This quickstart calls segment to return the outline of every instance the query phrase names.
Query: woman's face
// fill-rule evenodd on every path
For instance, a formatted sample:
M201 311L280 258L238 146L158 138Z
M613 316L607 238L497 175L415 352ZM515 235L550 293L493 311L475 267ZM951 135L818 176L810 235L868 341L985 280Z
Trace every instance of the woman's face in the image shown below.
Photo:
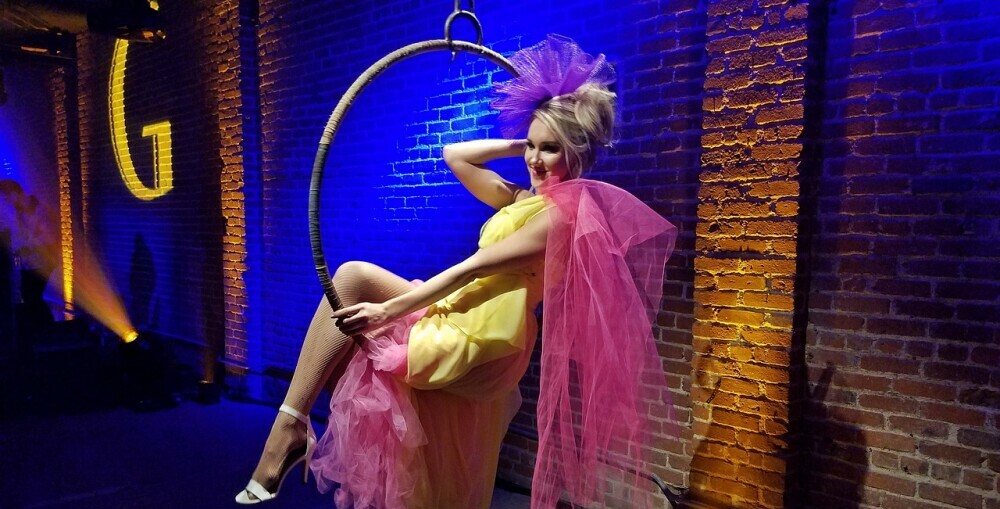
M524 157L528 169L532 187L537 188L543 183L551 179L553 183L566 180L569 174L569 170L563 147L557 142L554 134L549 130L545 124L536 118L532 120L528 130L527 141Z

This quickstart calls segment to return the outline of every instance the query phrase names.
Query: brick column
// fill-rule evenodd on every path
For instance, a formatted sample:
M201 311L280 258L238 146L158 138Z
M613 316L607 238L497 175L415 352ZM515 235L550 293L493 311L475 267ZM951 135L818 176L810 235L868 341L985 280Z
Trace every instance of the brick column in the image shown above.
M73 279L74 261L73 238L73 216L71 152L70 148L69 127L70 117L67 89L68 74L66 68L60 66L49 72L49 89L51 93L54 116L54 137L56 144L56 157L58 170L60 242L61 284L64 301L64 318L71 319L73 309Z
M219 144L219 157L222 163L221 176L221 212L225 222L225 236L223 240L223 277L225 333L225 357L228 369L240 371L246 366L248 301L247 286L244 279L247 268L246 215L244 189L245 172L244 157L244 127L242 79L242 53L247 49L240 47L244 42L241 37L241 6L238 0L205 4L218 23L210 26L207 34L208 52L218 73L211 84L218 107L214 110L220 131ZM213 377L212 371L208 370L205 377ZM207 351L213 356L218 352Z
M705 93L695 272L692 396L694 435L690 480L691 500L715 507L779 507L783 505L789 421L789 398L798 231L799 179L802 147L808 2L787 0L720 0L709 2L707 29L708 62Z
M94 149L98 136L95 132L101 105L99 100L101 87L106 87L107 74L101 74L94 60L101 51L101 43L104 39L100 35L82 34L76 37L77 71L77 113L79 124L79 162L80 168L79 223L76 231L82 235L78 242L84 242L88 239L92 229L89 204L94 168L98 164L94 159ZM73 265L79 268L82 261L78 256ZM105 83L101 84L100 78L105 78Z

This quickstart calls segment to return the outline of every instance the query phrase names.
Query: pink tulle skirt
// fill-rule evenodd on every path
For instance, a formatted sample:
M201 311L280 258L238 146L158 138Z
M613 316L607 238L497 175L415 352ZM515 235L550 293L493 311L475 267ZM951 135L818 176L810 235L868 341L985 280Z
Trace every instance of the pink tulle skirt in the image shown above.
M407 343L410 330L427 311L421 310L395 321L370 336L371 340L355 352L332 397L329 424L319 443L311 465L321 491L326 492L339 485L333 497L337 509L393 509L488 508L492 494L500 443L521 400L516 388L493 400L476 400L444 390L417 390L407 385Z
M320 439L311 467L322 492L327 492L337 484L341 486L335 495L337 508L354 507L406 508L405 501L427 488L427 479L422 474L421 446L428 441L412 401L412 390L401 381L406 372L406 339L410 328L423 315L423 310L395 321L374 334L374 338L355 351L331 399L331 412L327 430Z

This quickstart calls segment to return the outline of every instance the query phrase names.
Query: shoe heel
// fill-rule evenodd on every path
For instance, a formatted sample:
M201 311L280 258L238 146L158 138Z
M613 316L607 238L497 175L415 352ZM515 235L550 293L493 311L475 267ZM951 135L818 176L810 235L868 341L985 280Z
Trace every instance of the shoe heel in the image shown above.
M310 425L308 430L306 451L304 456L303 479L303 484L308 484L311 460L314 451L317 443Z
M292 463L281 473L277 486L273 493L251 478L246 488L235 497L235 502L242 505L258 504L276 498L285 479L297 465L300 462L304 463L304 471L303 476L304 482L308 483L309 468L312 454L317 444L316 436L308 416L300 412L293 407L282 404L278 411L290 415L305 425L307 431L305 455Z

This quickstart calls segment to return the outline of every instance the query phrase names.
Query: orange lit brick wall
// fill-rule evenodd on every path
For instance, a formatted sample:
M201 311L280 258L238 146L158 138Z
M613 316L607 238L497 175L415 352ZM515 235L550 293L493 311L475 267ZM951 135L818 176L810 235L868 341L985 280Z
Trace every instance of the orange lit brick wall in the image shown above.
M49 74L49 85L51 93L54 116L54 127L53 138L55 142L58 177L58 207L60 250L60 261L61 277L56 279L64 300L66 311L73 311L73 276L74 266L73 233L74 225L73 214L75 170L74 161L76 152L70 149L71 138L70 125L75 126L76 117L69 110L68 82L70 78L65 68L59 67L53 69Z
M693 500L715 507L779 507L783 505L789 423L789 395L797 257L799 177L804 119L805 74L808 2L769 0L711 2L708 8L707 50L709 59L705 81L703 133L694 283L695 321L693 328L693 378L691 392L694 414L690 486Z
M998 67L1000 12L991 2L919 0L664 0L573 10L560 5L544 7L545 30L592 38L584 47L609 53L619 67L623 108L620 141L591 176L626 187L680 227L681 235L667 270L665 296L656 331L681 428L681 437L660 436L654 470L672 484L690 486L689 502L714 507L843 507L1000 509L1000 350L997 168L1000 162ZM232 371L275 380L250 396L278 400L320 292L311 265L305 219L308 178L319 132L340 93L370 63L403 43L439 36L443 16L412 0L365 6L265 1L258 26L247 2L166 4L172 34L164 45L137 49L137 74L183 69L170 83L156 81L139 93L139 117L168 102L179 124L175 174L187 178L168 201L114 216L100 210L126 204L108 147L106 100L109 39L88 35L79 38L80 226L109 258L119 288L128 286L131 244L118 228L147 231L180 222L187 227L151 244L162 280L197 291L159 295L163 330L189 319L195 325L181 332L215 348L223 344ZM464 90L463 79L481 78L485 64L449 69L445 58L429 58L385 76L356 108L338 139L324 207L332 265L349 257L375 261L407 277L427 277L461 258L488 212L451 181L439 160L439 145L491 132L483 88ZM527 39L522 19L540 13L536 4L480 5L487 41L506 54ZM534 462L533 441L512 436L505 445L499 471L502 478L527 485ZM514 423L532 429L539 366L534 364L524 381L525 405ZM399 111L438 112L435 122L405 124ZM160 65L151 57L183 54L192 60ZM441 85L405 94L416 82ZM455 209L444 222L434 209ZM500 167L515 179L521 167ZM206 350L206 363L222 350Z
M816 234L812 252L807 353L810 399L802 448L807 469L803 484L806 508L879 507L890 509L1000 508L1000 195L1000 95L1000 4L992 1L831 1L821 137L822 163L816 184Z
M83 237L77 242L86 242L91 230L89 218L90 212L88 204L94 163L94 156L91 147L97 142L95 128L86 120L102 113L101 105L106 103L107 76L103 76L103 84L96 63L91 64L87 60L95 58L96 46L101 38L83 34L76 37L77 68L77 105L78 119L80 175L79 179L80 193L79 205L80 211L78 228Z
M207 60L218 72L211 78L213 100L218 106L215 110L219 127L219 156L221 160L221 209L225 222L222 258L225 331L225 359L234 367L246 366L248 301L247 288L244 278L247 268L247 235L244 186L244 177L247 167L244 163L244 109L241 82L244 70L241 64L241 54L248 49L240 47L244 41L239 37L241 29L240 4L238 0L210 3L211 19L219 19L218 24L210 25L206 39ZM250 171L256 170L256 166L250 165ZM257 51L254 45L249 51Z

